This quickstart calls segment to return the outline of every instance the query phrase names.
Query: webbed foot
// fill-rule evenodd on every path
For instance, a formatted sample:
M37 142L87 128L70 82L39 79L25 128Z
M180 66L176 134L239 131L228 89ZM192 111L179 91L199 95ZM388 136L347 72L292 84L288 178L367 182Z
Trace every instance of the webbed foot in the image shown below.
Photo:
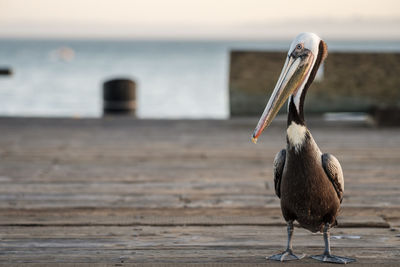
M341 264L345 264L357 261L355 259L343 257L327 254L323 254L321 255L317 255L311 256L311 258L324 262Z
M294 254L293 254L292 250L287 250L283 252L279 254L278 254L268 257L266 257L266 259L271 260L278 261L282 261L280 262L286 261L299 260L305 257L305 254L300 255L298 256Z

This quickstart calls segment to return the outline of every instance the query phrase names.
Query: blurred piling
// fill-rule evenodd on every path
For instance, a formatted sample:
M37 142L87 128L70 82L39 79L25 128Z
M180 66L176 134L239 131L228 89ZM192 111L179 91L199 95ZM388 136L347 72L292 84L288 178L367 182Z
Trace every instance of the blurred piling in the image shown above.
M135 115L136 111L136 84L134 81L127 79L114 79L104 82L103 87L103 115Z
M4 67L0 67L0 75L9 76L13 74L12 69L10 68Z

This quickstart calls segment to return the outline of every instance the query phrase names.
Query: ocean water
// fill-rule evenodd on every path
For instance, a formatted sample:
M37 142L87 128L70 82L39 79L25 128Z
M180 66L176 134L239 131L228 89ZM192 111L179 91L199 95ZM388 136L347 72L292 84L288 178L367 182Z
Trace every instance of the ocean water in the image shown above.
M246 42L242 41L115 41L87 40L4 40L0 41L0 66L11 67L13 71L13 76L0 76L0 116L98 117L102 116L102 83L108 79L121 77L133 79L137 84L138 118L208 118L221 119L229 117L228 77L229 73L229 51L238 49L261 50L287 50L290 40ZM400 51L399 42L333 42L329 44L331 50L360 51Z

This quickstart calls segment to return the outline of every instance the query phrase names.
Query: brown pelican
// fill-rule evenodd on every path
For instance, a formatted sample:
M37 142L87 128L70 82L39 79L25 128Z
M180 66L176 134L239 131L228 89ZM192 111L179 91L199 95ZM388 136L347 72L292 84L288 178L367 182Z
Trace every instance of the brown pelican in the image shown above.
M332 154L322 154L310 132L306 127L304 117L303 106L307 90L314 79L320 65L327 56L327 46L318 36L312 33L302 33L295 38L291 45L282 71L275 88L259 121L253 133L252 140L256 142L261 133L272 121L288 97L287 144L286 148L278 152L274 160L274 175L275 193L280 198L282 214L287 223L287 230L288 234L287 249L280 254L274 255L267 259L281 261L301 259L305 255L297 256L292 252L293 223L296 219L300 226L313 232L322 231L325 243L325 252L321 255L311 257L324 262L343 263L348 263L356 260L332 255L330 250L329 235L330 228L336 224L336 219L343 196L344 184L342 169L338 161Z

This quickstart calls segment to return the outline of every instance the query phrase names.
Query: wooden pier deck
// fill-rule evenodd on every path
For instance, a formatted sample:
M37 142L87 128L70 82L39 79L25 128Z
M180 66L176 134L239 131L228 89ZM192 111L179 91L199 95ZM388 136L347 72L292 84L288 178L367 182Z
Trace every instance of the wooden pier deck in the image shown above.
M286 241L286 228L280 212L279 201L273 191L272 166L273 157L285 144L285 127L283 122L276 121L262 136L256 146L249 141L257 119L240 119L224 121L167 121L135 120L126 118L86 119L30 119L0 118L0 265L7 266L28 263L32 266L71 266L78 264L109 266L145 265L214 264L231 266L280 265L265 260L265 256L282 251ZM345 195L338 228L332 230L332 249L335 254L355 258L359 261L353 265L367 264L398 265L400 260L400 128L381 129L359 125L328 123L315 120L308 124L321 150L336 155L342 164L345 176ZM294 251L310 255L320 253L323 249L322 236L296 227L294 237ZM293 264L302 266L319 263L306 258Z

